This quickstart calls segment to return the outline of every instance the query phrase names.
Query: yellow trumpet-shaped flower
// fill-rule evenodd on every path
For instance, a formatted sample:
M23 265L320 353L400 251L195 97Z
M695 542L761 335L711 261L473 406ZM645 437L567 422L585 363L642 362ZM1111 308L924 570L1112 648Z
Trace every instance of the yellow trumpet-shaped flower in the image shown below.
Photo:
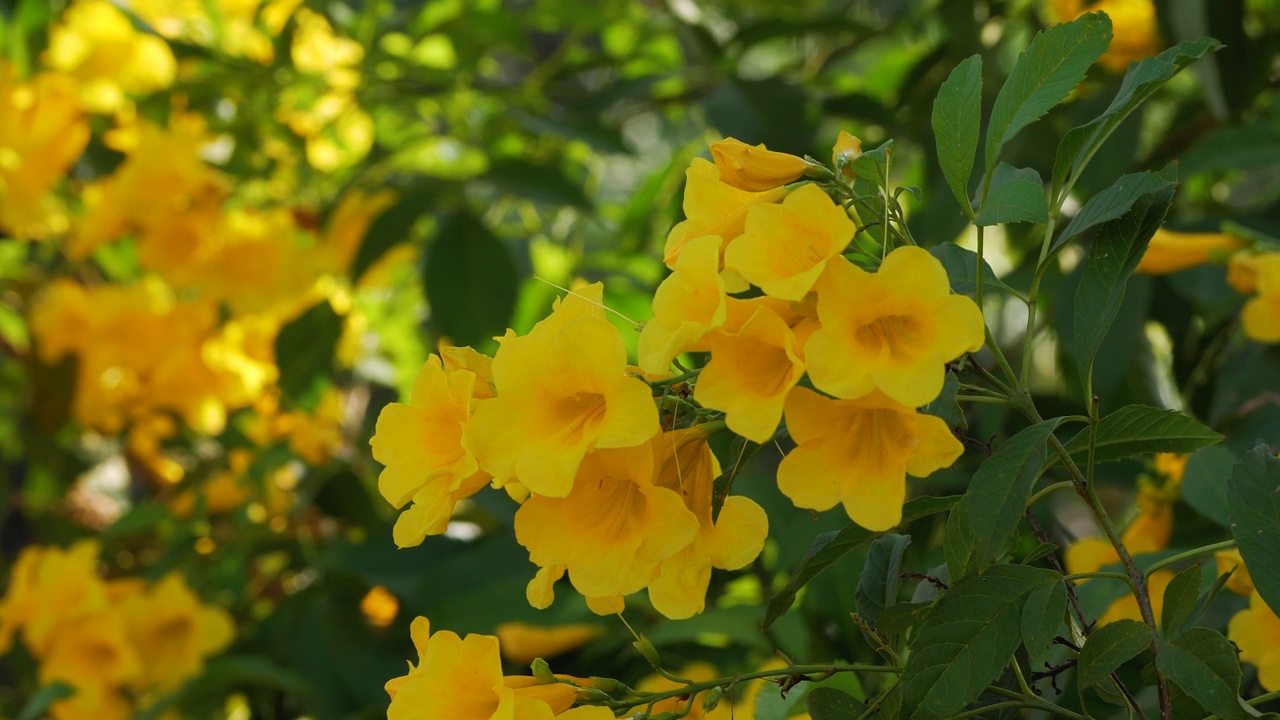
M659 430L657 411L646 383L626 374L626 350L617 328L599 316L599 284L559 303L551 316L539 323L528 335L519 337L508 331L491 363L497 397L478 406L464 434L463 444L500 484L516 478L533 494L567 497L582 459L591 449L632 447L643 444Z
M128 624L130 640L144 661L137 683L138 687L173 687L184 680L200 673L207 657L222 650L234 637L234 625L230 615L220 608L204 605L179 575L169 575L142 593L126 598L121 605Z
M1237 239L1221 233L1182 233L1160 229L1154 235L1136 268L1137 272L1155 275L1168 274L1213 261L1217 257L1224 258L1233 251L1241 247L1241 242Z
M658 374L666 372L677 355L691 348L712 330L724 324L726 317L726 303L725 284L720 275L720 248L723 242L719 236L709 235L690 241L676 261L675 270L657 289L652 305L654 316L644 327L638 340L638 358L640 367L647 373Z
M801 178L810 167L810 163L802 158L789 154L767 150L764 145L752 146L733 138L729 138L712 144L710 148L721 181L733 187L750 192L761 192L776 188Z
M833 261L817 285L817 313L822 326L811 337L804 352L814 386L840 398L856 398L877 389L896 402L912 407L920 407L934 400L942 390L946 363L966 352L977 351L984 343L984 322L980 311L970 298L951 294L948 278L940 262L926 251L916 247L900 247L889 253L877 273L868 273L844 259Z
M833 400L799 386L788 397L785 410L787 426L797 445L782 461L778 469L778 487L796 506L824 511L841 502L850 518L859 525L873 531L889 530L899 524L906 491L905 476L924 477L954 462L963 453L963 447L940 418L919 413L877 392L852 400Z
M1101 626L1118 620L1125 619L1143 622L1141 611L1137 599L1132 593L1128 593L1112 603L1097 620L1097 626ZM1151 574L1148 579L1148 591L1154 618L1158 627L1161 620L1165 591L1175 575L1172 571L1160 570Z
M457 502L472 495L489 482L489 476L481 471L475 457L462 446L462 437L470 419L476 375L468 370L459 370L446 374L439 356L431 355L416 379L408 404L393 403L382 408L371 443L375 459L387 465L379 477L379 491L396 509L412 502L412 506L401 514L394 528L394 540L399 547L418 546L426 536L444 533Z
M1280 342L1280 253L1270 253L1259 256L1255 262L1257 295L1246 303L1241 313L1241 321L1246 335L1258 342L1273 343Z
M756 442L767 442L777 429L789 391L799 382L805 371L793 331L777 314L767 307L760 307L736 333L715 333L709 339L712 359L702 370L695 388L695 398L705 406L726 412L727 426L740 435Z
M700 524L675 491L653 484L653 449L648 445L618 449L598 449L585 456L569 493L561 499L533 494L517 511L514 524L517 541L529 550L531 561L540 567L565 566L574 587L586 597L608 597L633 593L648 585L660 563L693 542Z
M32 546L24 549L13 566L8 590L0 602L0 652L7 650L15 632L21 630L23 640L32 653L40 657L49 653L55 633L70 620L104 610L108 604L107 585L97 576L96 567L101 548L97 541L84 540L65 550L55 547Z
M845 211L816 185L807 184L788 195L781 205L755 205L748 210L743 235L725 249L725 267L733 270L771 296L794 301L802 300L823 273L831 259L841 254L853 239L856 227Z
M103 690L122 686L137 681L150 661L130 640L124 616L117 609L103 609L96 612L67 620L54 633L47 653L41 657L40 678L42 684L60 680L76 687Z
M472 393L473 410L477 402L495 397L493 386L492 359L468 346L447 346L439 348L439 354L442 359L445 372L450 375L459 370L466 370L472 372L476 377Z
M447 630L431 634L429 620L418 616L411 625L411 636L419 654L418 665L410 664L408 674L388 681L386 689L391 698L388 720L421 720L438 718L452 720L549 720L556 717L565 720L612 720L613 713L601 707L571 708L576 699L576 688L565 683L540 684L530 676L502 676L498 638L492 636L471 634L463 638Z
M673 227L667 238L664 250L664 263L673 268L685 246L692 240L709 235L720 236L727 246L740 236L744 229L747 208L752 205L774 203L786 196L787 191L781 188L760 192L748 192L721 182L715 165L702 158L695 158L686 172L686 186L683 199L683 209L686 219ZM746 286L729 288L734 292L746 289ZM723 257L724 245L719 251Z
M768 532L767 517L760 506L748 498L737 496L726 497L717 521L712 521L713 483L722 471L706 440L706 434L699 425L666 433L654 439L655 467L655 483L679 493L685 505L697 518L699 525L694 541L676 554L661 562L659 574L649 585L649 597L655 609L670 619L684 619L703 612L712 567L735 571L752 562L760 553Z
M1280 617L1266 604L1255 590L1249 595L1249 607L1235 614L1228 623L1227 637L1240 648L1240 660L1255 665L1258 669L1258 681L1264 690L1271 692L1280 690Z
M1229 258L1227 280L1230 286L1241 294L1250 295L1258 293L1258 277L1259 261L1271 254L1259 254L1245 251L1235 253Z
M60 206L47 195L82 152L89 138L89 128L76 102L77 85L70 78L52 73L42 73L28 81L19 81L13 68L0 60L0 229L20 238L36 238L66 227L67 219Z
M834 167L838 168L846 179L853 179L857 175L851 166L852 162L862 155L862 143L860 139L847 132L842 130L833 149L832 162Z

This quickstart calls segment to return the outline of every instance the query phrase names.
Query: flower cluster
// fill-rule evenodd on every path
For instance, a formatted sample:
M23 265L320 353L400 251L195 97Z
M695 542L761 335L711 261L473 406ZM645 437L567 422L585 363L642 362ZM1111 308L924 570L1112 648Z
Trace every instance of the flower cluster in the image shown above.
M184 680L201 672L206 658L224 648L232 639L233 623L226 611L202 603L179 575L171 574L152 584L133 578L105 580L96 572L100 547L95 541L83 541L66 550L32 545L21 553L14 566L10 586L0 602L0 652L7 651L17 636L40 664L39 675L41 683L63 682L75 689L75 695L50 707L54 720L130 718L134 708L159 693L172 691Z
M523 336L508 330L492 360L468 348L445 348L421 370L408 402L383 409L372 444L375 458L386 465L378 482L382 495L401 512L394 539L402 548L444 531L457 505L490 483L522 503L514 522L516 536L539 569L527 592L532 605L545 608L553 601L553 584L565 575L598 614L621 610L624 596L646 588L653 606L671 619L701 613L712 568L738 569L757 557L768 530L764 511L748 498L714 495L713 486L722 469L706 438L724 427L757 444L773 439L783 418L797 447L784 458L778 472L779 487L799 507L826 510L841 502L851 518L868 529L885 530L899 523L907 474L921 477L953 462L963 449L942 420L916 411L940 395L947 362L983 346L983 319L972 300L952 294L945 270L930 253L913 246L892 249L872 271L844 257L858 229L846 210L818 183L785 186L822 167L808 160L728 140L712 145L715 163L695 159L688 171L684 221L671 230L664 254L672 272L656 291L652 319L639 334L639 369L629 367L620 331L606 319L601 284L586 286L557 301L552 313ZM710 353L702 369L672 378L669 367L684 352ZM835 150L835 166L843 171L860 150L855 138L845 135Z

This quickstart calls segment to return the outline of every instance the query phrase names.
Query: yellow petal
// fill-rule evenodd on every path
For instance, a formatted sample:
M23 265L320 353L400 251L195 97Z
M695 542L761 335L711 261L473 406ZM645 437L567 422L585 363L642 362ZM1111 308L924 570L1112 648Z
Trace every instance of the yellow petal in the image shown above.
M793 334L784 321L766 307L762 307L735 333L717 333L710 338L712 359L703 370L695 387L695 398L705 406L724 411L728 426L736 433L756 442L765 442L774 434L780 420L788 392L804 374L804 365L796 352Z
M779 187L802 177L809 168L808 162L797 156L766 150L763 145L753 147L735 139L729 138L712 144L710 149L719 173L720 181L743 190L759 192Z

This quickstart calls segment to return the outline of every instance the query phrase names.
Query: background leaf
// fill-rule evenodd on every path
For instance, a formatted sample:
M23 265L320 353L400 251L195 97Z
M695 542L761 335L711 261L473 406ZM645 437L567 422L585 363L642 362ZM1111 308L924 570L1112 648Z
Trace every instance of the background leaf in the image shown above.
M855 597L857 611L873 628L877 626L881 613L895 603L901 582L900 574L902 555L911 540L909 536L890 533L877 538L872 542L856 588Z
M1176 638L1183 624L1191 618L1195 610L1200 592L1202 573L1201 565L1195 564L1181 571L1170 581L1164 592L1160 623L1161 632L1168 638Z
M312 411L319 402L321 394L334 372L334 353L343 330L343 320L334 310L328 300L322 300L283 327L277 335L274 346L277 365L279 369L279 386L282 396L291 407Z
M1225 527L1229 525L1228 496L1228 487L1236 457L1230 449L1222 445L1215 445L1191 452L1184 469L1180 496L1189 505L1202 515Z
M1232 531L1256 589L1273 612L1280 612L1280 460L1263 444L1248 453L1235 467L1228 485L1228 501Z
M509 254L501 242L479 221L467 214L457 214L441 225L427 253L424 274L425 286L433 323L457 345L477 344L504 331L515 307L518 278Z
M1163 645L1156 657L1157 669L1207 710L1226 720L1243 720L1251 717L1241 706L1239 695L1241 673L1234 645L1219 632L1197 626L1170 643Z

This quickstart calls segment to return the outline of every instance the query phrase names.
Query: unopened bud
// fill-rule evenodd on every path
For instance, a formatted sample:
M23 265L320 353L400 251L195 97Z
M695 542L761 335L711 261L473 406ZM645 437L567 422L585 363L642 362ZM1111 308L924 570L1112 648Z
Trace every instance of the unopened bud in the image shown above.
M841 131L833 150L832 162L838 174L850 180L856 177L856 173L852 167L853 162L862 155L862 144L860 139L845 131Z
M598 690L609 695L612 695L625 690L625 686L616 679L610 678L590 676L591 688Z
M810 168L810 163L798 156L767 150L763 145L752 146L732 138L711 144L710 150L719 173L720 181L733 187L751 192L762 192L783 186L804 176Z
M702 701L702 706L705 712L712 712L718 705L723 695L723 688L717 685L706 693Z
M531 664L531 668L533 676L541 685L556 683L557 681L548 664L543 658L535 658Z
M660 669L661 665L659 654L652 642L645 636L640 636L639 640L632 643L633 647L656 669Z

